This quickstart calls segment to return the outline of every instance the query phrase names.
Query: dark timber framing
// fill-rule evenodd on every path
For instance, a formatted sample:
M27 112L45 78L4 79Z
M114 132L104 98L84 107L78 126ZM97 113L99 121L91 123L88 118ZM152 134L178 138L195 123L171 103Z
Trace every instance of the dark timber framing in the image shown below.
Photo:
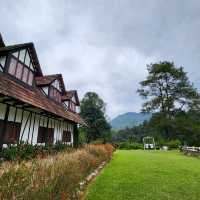
M3 125L2 130L0 130L1 132L0 137L1 135L0 140L0 150L2 150L4 142L5 134L7 126L8 116L9 116L10 106L8 105L7 104L6 109L5 116L3 121L4 121Z
M0 150L2 150L4 143L8 145L9 143L18 144L24 141L33 144L37 143L37 139L38 135L36 135L37 130L40 125L47 128L47 142L53 142L54 143L62 139L63 130L71 131L75 130L75 125L77 128L77 124L81 124L85 125L85 123L77 113L65 108L63 104L67 96L74 95L77 102L73 102L75 106L79 106L79 99L76 90L67 91L61 74L43 75L36 51L33 43L29 43L7 46L2 44L3 40L1 38L0 51L0 56L1 60L0 69L0 103L4 105L0 107L4 111L3 115L0 115L2 121L0 132ZM7 137L7 133L12 138L11 142L5 140ZM44 86L48 88L48 94L45 93L47 90L43 90ZM12 126L10 126L9 122L12 122L14 132L12 132ZM16 128L14 122L17 123ZM20 136L18 134L20 130Z

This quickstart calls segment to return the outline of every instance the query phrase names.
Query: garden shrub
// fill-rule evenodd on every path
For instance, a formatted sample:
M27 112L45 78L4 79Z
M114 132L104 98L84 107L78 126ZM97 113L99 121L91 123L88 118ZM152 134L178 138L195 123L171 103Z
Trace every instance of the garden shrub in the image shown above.
M143 144L138 143L134 142L135 143L129 142L121 142L123 143L119 143L118 148L121 149L128 150L132 150L143 149Z
M31 200L38 199L78 199L77 189L81 181L90 173L97 168L99 164L110 159L114 150L112 145L107 144L105 145L88 145L84 148L72 151L63 151L54 155L49 156L43 159L39 158L31 160L19 162L5 162L1 164L0 173L0 199L8 200L9 199L27 199Z
M3 148L3 149L0 153L0 158L2 158L5 160L9 161L13 161L17 160L19 161L31 159L38 157L44 158L45 157L49 155L56 154L57 152L64 151L68 150L68 151L72 150L71 146L59 142L54 145L47 145L43 146L39 145L32 145L28 143L21 143L16 146L11 146L7 148Z
M6 160L8 160L12 161L16 159L18 155L18 148L15 146L10 146L12 147L5 148L4 147L0 153L0 157Z
M169 146L167 147L172 150L175 149L180 149L181 148L181 144L180 140L176 139L177 140L172 140L168 142L165 143L165 146Z

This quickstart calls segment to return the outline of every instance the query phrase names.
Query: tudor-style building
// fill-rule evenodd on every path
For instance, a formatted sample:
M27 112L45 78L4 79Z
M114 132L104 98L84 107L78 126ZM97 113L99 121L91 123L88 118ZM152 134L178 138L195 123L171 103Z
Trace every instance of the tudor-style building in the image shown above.
M67 91L61 74L49 75L47 76L43 75L42 71L33 43L29 43L7 46L4 43L0 33L0 149L9 144L15 144L22 141L34 144L43 144L61 142L73 145L77 140L77 124L84 124L84 122L76 111L79 104L78 95L76 91Z

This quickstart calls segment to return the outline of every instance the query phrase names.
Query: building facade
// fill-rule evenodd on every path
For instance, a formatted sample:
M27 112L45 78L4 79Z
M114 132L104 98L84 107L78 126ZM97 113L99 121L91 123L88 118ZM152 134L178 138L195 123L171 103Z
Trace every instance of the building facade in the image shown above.
M77 108L79 107L79 102L78 95L76 90L70 91L66 90L62 75L60 74L50 75L44 76L33 43L29 43L6 46L3 41L3 40L0 34L0 148L5 147L12 144L16 144L22 142L27 142L31 144L54 144L57 142L62 142L71 145L73 145L77 139L77 128L78 124L85 124L77 112Z

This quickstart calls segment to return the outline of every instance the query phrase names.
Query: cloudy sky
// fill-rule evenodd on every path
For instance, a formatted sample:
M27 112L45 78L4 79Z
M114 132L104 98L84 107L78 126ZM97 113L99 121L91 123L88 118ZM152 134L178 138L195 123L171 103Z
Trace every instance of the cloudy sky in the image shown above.
M153 62L164 60L174 61L177 66L183 66L196 87L200 88L200 0L97 0L15 0L0 0L0 31L4 38L6 44L23 43L32 41L35 45L41 65L45 74L62 73L65 80L66 87L69 89L77 89L81 98L88 91L95 91L102 97L107 104L107 112L109 117L112 118L119 114L130 111L140 111L142 101L136 92L137 88L139 87L138 82L144 79L146 75L146 64Z

